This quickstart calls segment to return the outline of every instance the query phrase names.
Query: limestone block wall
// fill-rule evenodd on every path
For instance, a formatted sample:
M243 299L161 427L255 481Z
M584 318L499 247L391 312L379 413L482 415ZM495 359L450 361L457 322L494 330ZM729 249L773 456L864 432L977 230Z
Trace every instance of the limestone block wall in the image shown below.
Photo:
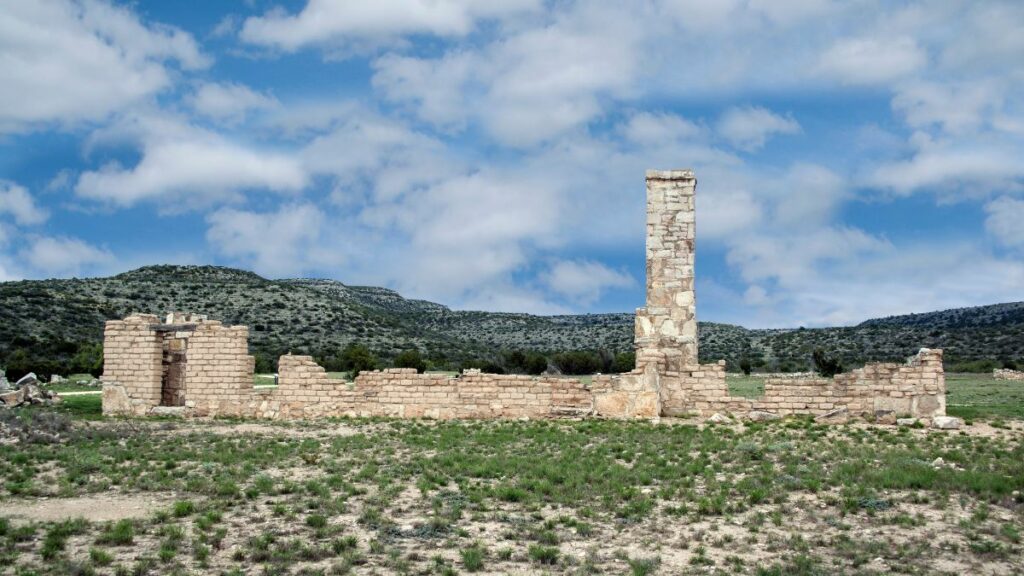
M590 414L592 410L591 392L579 381L574 379L486 374L471 370L457 377L440 374L419 374L413 369L393 369L361 373L352 384L329 378L323 368L316 364L310 356L288 356L279 358L279 388L258 396L239 411L266 418L302 418L330 416L381 416L411 418L537 418Z
M104 372L100 379L104 382L103 411L105 415L118 413L145 414L151 407L160 405L163 351L163 339L159 334L150 330L150 325L159 322L157 316L136 314L120 320L106 322L104 333Z
M185 406L198 415L227 415L238 414L240 401L249 399L253 390L255 359L248 354L248 328L244 326L225 327L218 321L203 321L197 325L188 340L185 380L186 396Z
M1024 371L1021 371L1009 369L993 369L993 377L996 379L1003 380L1024 381Z
M923 349L905 363L875 363L832 378L772 378L765 381L764 395L756 400L730 396L725 378L725 364L701 365L692 370L663 373L660 385L663 414L671 416L692 415L711 416L715 411L740 415L754 410L774 413L781 416L797 414L820 415L845 407L851 415L872 415L879 411L924 418L945 415L945 386L941 350Z

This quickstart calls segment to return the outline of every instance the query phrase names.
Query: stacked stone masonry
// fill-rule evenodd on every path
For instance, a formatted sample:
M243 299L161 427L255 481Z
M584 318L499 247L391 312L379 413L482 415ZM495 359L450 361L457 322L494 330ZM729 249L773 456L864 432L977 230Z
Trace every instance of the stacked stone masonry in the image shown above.
M460 375L422 374L407 368L362 373L351 383L331 378L310 356L281 356L277 387L253 387L254 359L248 355L247 327L228 327L203 317L172 313L162 324L156 316L139 314L105 324L104 414L143 414L172 411L191 416L235 416L277 419L361 416L412 418L534 418L596 416L619 418L653 418L661 416L708 416L717 412L741 415L765 412L780 416L795 414L824 415L838 411L871 417L881 414L927 418L945 415L945 388L941 350L923 350L903 364L875 363L831 379L799 377L767 378L763 397L754 400L729 395L724 362L698 364L696 309L694 292L695 204L696 180L691 170L647 172L647 290L645 307L637 309L635 335L637 366L630 374L595 376L589 386L576 379L487 374L471 369Z
M996 379L1003 380L1024 381L1024 371L1009 369L993 369L993 377Z

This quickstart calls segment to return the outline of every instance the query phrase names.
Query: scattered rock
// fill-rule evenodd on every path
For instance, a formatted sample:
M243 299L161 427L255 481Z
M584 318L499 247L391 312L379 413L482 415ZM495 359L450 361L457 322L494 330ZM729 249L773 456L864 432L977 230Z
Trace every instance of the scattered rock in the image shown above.
M764 411L759 411L755 410L747 413L747 418L751 421L758 422L763 421L776 420L780 418L778 414L773 413Z
M945 466L945 462L943 458L941 457L937 457L931 464L933 468L941 468Z
M53 374L55 375L52 375L49 383L52 385L54 384L58 384L62 383L66 381L63 377L57 374Z
M0 404L8 408L21 405L24 401L24 389L17 389L19 390L8 391L0 393Z
M726 416L720 413L715 413L707 419L708 422L715 423L727 423L731 420Z
M21 406L27 404L52 404L59 403L60 399L56 393L48 390L42 389L37 384L28 384L8 392L0 393L0 405L6 408L11 408Z
M936 416L932 418L932 427L934 428L946 430L957 430L963 425L963 421L960 418L947 416Z
M883 424L895 425L897 422L897 417L895 411L882 409L874 411L874 423Z
M7 380L6 375L4 370L0 369L0 392L5 392L10 390L10 382Z
M15 388L21 388L28 385L36 385L40 383L35 373L28 373L16 382Z
M849 410L844 407L835 409L824 414L818 416L814 419L819 422L840 423L846 423L849 419Z
M918 418L898 418L896 422L897 426L913 426L918 423Z

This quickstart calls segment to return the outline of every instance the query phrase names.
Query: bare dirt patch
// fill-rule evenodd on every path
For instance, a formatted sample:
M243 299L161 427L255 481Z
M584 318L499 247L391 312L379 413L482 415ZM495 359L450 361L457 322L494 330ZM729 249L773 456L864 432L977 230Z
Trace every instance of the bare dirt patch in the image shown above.
M161 508L168 506L173 499L168 495L160 494L142 494L138 495L95 495L72 498L49 498L2 502L0 506L0 516L7 517L17 521L32 521L37 522L58 521L77 518L83 518L90 521L106 521L146 517Z

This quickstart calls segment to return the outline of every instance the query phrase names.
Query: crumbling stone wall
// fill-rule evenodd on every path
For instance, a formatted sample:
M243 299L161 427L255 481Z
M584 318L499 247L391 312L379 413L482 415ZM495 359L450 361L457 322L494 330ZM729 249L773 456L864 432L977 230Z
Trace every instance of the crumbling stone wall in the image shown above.
M277 419L340 416L372 416L450 418L503 418L595 415L622 418L769 412L774 415L823 414L844 408L848 413L869 415L881 412L928 418L945 414L945 389L941 350L923 350L905 364L875 363L831 379L797 377L767 379L763 397L753 400L729 395L724 361L702 365L698 360L694 274L696 178L690 170L647 171L647 289L645 306L637 310L635 329L637 365L629 374L595 377L589 387L574 379L485 374L473 369L455 377L397 369L363 373L352 384L333 379L308 356L282 356L279 363L279 386L269 389L253 388L254 359L247 352L247 327L227 327L204 318L173 314L161 325L154 316L140 315L106 323L104 413L144 414L157 410L178 410L178 394L185 395L181 413L200 416L231 415Z
M1009 369L993 369L993 377L996 379L1003 380L1024 381L1024 371L1021 371Z

